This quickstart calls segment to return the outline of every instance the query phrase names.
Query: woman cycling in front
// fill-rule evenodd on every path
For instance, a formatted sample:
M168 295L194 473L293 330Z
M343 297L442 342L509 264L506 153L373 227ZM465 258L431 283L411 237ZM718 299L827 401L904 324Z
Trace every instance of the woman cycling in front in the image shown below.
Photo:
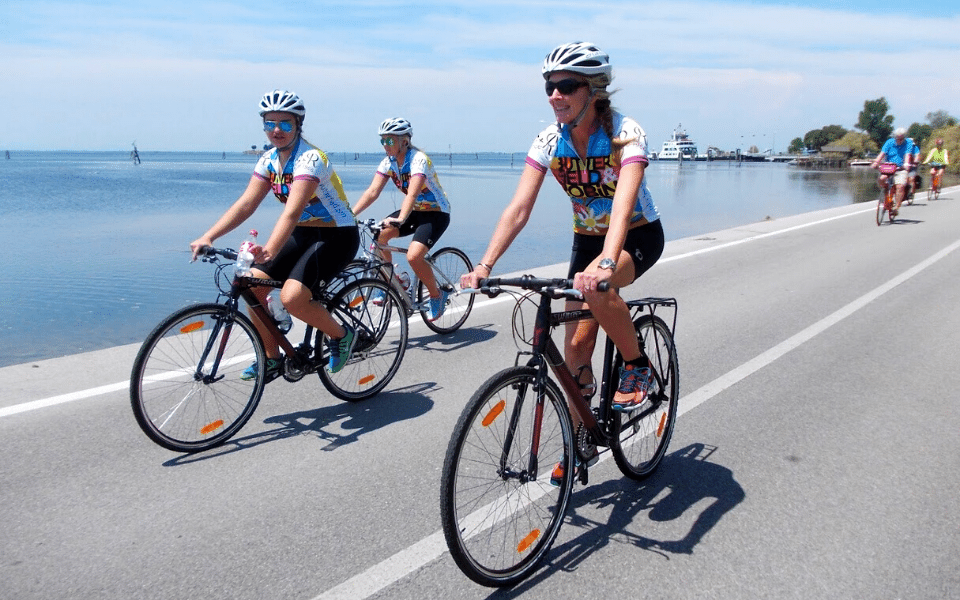
M312 289L322 282L327 282L340 272L355 256L359 247L359 231L339 178L324 152L307 142L301 135L306 108L294 92L275 90L262 96L259 112L269 141L275 147L261 155L245 191L205 234L190 244L194 260L203 247L212 246L215 240L239 226L255 212L271 190L284 207L267 242L254 248L253 276L285 281L281 291L281 303L294 316L327 335L330 355L328 367L333 373L342 370L353 348L355 333L349 325L338 323L324 307L313 301ZM265 342L267 382L279 375L282 364L280 349L255 313L251 312L250 317ZM256 286L253 290L261 304L265 303L270 288ZM257 368L255 363L240 376L246 380L256 377Z
M625 361L612 405L615 410L632 411L643 405L653 378L647 358L642 355L628 309L616 290L635 281L658 260L664 248L664 234L657 209L647 188L644 173L648 163L645 133L637 122L611 109L609 86L613 77L608 55L591 43L579 42L558 46L546 56L542 69L548 99L557 121L539 134L532 145L515 195L501 216L487 249L474 271L461 277L462 288L477 287L479 280L490 276L493 266L525 226L547 172L551 171L570 198L573 210L574 237L568 276L582 293L596 320L568 324L565 335L565 362L588 396L595 387L591 364L598 331L601 326ZM561 481L563 461L555 469L551 481ZM581 302L567 301L566 311L582 308ZM610 291L600 292L596 289L601 282L610 282Z

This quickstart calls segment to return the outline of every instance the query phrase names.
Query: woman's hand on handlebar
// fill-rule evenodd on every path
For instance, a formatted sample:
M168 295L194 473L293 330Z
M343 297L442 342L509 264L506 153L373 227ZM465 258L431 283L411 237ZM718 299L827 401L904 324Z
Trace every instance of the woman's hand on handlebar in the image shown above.
M574 288L582 293L587 292L592 292L597 291L600 284L609 280L613 276L613 271L606 269L588 268L588 270L574 274Z
M384 219L381 223L381 228L392 228L390 227L398 228L404 223L401 219L394 217L389 217Z
M471 289L477 289L479 286L479 282L483 279L489 277L489 274L486 269L478 266L472 271L461 276L460 282L460 286L462 290Z
M204 236L190 243L191 253L191 262L195 262L204 248L213 246L213 240L208 237Z

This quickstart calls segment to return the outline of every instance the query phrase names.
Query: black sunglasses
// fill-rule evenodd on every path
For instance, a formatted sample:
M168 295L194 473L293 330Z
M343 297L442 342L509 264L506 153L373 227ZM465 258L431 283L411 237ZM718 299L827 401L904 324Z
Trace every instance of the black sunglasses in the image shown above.
M563 95L570 95L580 88L588 86L588 82L571 78L569 78L554 82L547 80L545 83L545 89L548 96L553 94L554 90L558 90Z

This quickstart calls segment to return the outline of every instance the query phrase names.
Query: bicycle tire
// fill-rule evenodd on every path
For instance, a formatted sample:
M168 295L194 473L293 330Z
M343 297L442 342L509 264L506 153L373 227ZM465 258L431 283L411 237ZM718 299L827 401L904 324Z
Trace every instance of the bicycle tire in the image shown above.
M667 451L677 417L679 394L679 367L673 338L669 328L661 318L646 313L633 321L642 349L653 365L656 375L655 383L648 396L649 400L637 411L626 413L609 410L612 420L613 441L611 450L616 463L624 475L634 480L642 480L650 476L658 467ZM605 401L609 407L620 378L610 377L610 386ZM623 362L618 352L614 359L613 373L618 373Z
M531 463L533 416L537 407L534 385L536 370L529 366L517 366L500 371L484 383L465 405L447 448L441 476L441 522L447 546L456 564L474 582L491 587L511 586L531 574L548 552L558 533L570 501L575 473L572 425L565 399L556 383L547 378L544 390L543 418L535 464ZM551 472L557 459L566 459L565 475L559 488L550 484Z
M162 447L176 451L197 452L222 444L236 433L251 417L261 397L265 384L265 353L263 343L247 315L231 311L223 305L210 303L187 307L168 316L147 336L135 359L130 380L130 400L135 419L146 436ZM241 380L241 374L253 361L258 365L255 378L248 381ZM222 350L216 376L211 379L209 369L213 367L218 350ZM198 370L207 349L206 357Z
M325 388L337 398L347 401L360 401L374 396L387 386L398 370L406 350L408 335L408 322L401 300L393 288L381 280L368 278L350 282L334 296L327 307L334 318L342 323L349 323L355 330L357 337L351 357L341 371L333 374L326 365L316 371ZM321 364L325 365L329 358L326 335L317 331L316 346L319 350Z
M934 190L933 183L930 184L932 185L928 188L927 193L927 200L928 202L934 199Z
M450 293L447 300L447 307L442 316L435 321L431 321L427 310L421 310L421 315L428 328L439 334L449 334L460 328L469 316L475 299L475 294L456 294L456 288L461 276L474 270L472 264L464 252L454 247L444 247L433 254L434 271L441 272L436 284ZM424 306L429 298L429 294L424 283L420 281L417 288L417 300L419 306Z
M883 221L883 217L885 210L885 199L882 195L877 203L876 218L876 223L879 227Z

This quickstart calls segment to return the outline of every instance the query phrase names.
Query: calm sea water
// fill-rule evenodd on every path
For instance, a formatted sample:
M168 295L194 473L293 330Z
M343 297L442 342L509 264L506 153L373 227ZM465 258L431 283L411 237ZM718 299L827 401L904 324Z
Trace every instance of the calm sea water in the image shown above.
M0 227L14 253L8 262L7 297L0 305L0 367L140 341L163 317L188 303L214 301L213 268L201 262L189 264L188 243L204 232L244 189L257 158L239 153L143 153L141 165L133 165L126 152L13 152L9 160L0 160ZM675 164L653 162L648 170L648 185L660 209L668 241L762 220L873 199L877 190L872 170L808 171L780 164L716 162ZM439 245L457 245L476 261L481 256L503 206L510 200L522 168L524 154L480 154L432 155L453 206L452 223ZM497 265L500 273L568 261L571 235L571 210L558 185L548 178L527 228ZM352 202L367 188L382 154L332 153L331 157ZM282 208L270 196L247 224L217 242L235 248L251 226L267 236ZM381 217L398 208L403 197L391 186L363 216Z

